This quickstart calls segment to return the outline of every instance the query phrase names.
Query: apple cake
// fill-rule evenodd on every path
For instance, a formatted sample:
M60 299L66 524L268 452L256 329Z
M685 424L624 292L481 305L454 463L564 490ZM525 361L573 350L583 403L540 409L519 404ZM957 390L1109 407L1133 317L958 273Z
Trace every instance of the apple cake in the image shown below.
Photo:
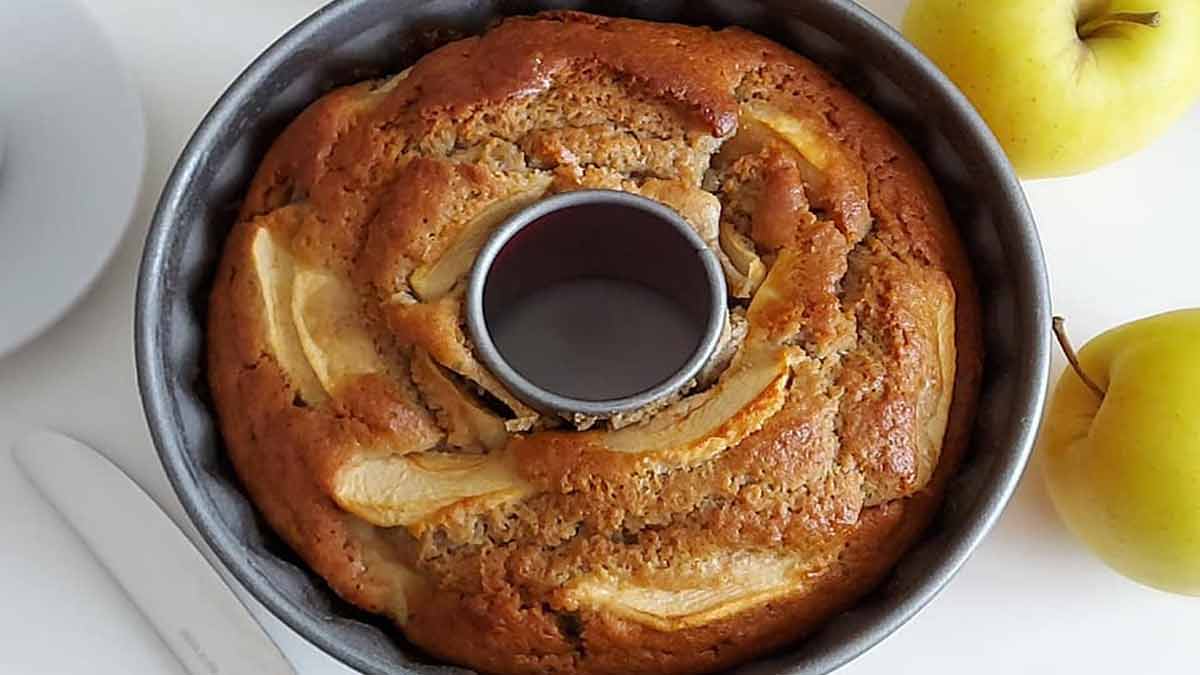
M981 357L977 299L965 255L928 170L893 129L812 62L753 33L555 12L505 20L484 34L444 45L398 75L335 89L306 109L273 144L254 177L214 278L208 331L208 376L230 458L249 496L280 536L341 598L393 621L410 642L446 662L494 673L683 673L724 668L802 637L873 589L926 524L964 448L975 404ZM488 232L515 211L553 193L590 188L622 190L652 198L678 211L720 257L728 280L729 319L723 345L691 390L665 405L612 421L570 420L540 413L513 396L478 361L462 326L464 280Z

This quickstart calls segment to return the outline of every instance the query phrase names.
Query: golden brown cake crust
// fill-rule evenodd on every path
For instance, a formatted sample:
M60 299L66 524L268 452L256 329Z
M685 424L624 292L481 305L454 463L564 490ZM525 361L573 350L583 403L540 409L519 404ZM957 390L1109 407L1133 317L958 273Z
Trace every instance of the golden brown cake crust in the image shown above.
M811 62L765 39L735 28L720 31L562 12L509 19L483 35L443 46L397 77L337 89L306 109L277 140L258 170L220 263L210 305L208 373L229 453L249 495L281 537L347 601L393 618L410 641L446 660L489 672L668 673L722 669L801 637L874 587L927 523L968 442L981 364L978 304L967 261L934 184L916 155L888 125ZM635 191L677 208L724 259L733 304L749 328L715 383L628 427L575 431L522 406L477 363L461 325L461 265L472 257L466 244L508 213L548 193L594 187Z

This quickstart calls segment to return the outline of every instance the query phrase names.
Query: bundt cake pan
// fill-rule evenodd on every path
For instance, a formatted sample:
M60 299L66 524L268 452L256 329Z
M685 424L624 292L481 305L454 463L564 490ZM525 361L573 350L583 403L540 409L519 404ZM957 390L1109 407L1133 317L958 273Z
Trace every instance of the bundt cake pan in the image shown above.
M206 302L220 247L236 216L238 201L269 144L299 111L333 87L401 70L438 45L481 30L502 16L565 8L654 20L713 25L740 25L777 40L824 66L898 128L929 164L965 240L982 295L987 352L982 393L970 451L929 531L879 589L807 640L741 668L746 673L825 673L860 655L917 613L955 574L1000 515L1025 466L1040 419L1048 373L1050 311L1046 276L1038 234L1020 187L1000 147L976 112L945 76L883 22L849 0L637 0L614 1L552 0L341 0L328 5L279 39L228 88L194 133L165 186L145 244L136 301L136 355L140 389L149 427L167 474L189 516L218 556L246 588L289 626L332 655L368 675L464 672L433 662L383 622L343 604L278 541L241 491L225 455L204 376Z

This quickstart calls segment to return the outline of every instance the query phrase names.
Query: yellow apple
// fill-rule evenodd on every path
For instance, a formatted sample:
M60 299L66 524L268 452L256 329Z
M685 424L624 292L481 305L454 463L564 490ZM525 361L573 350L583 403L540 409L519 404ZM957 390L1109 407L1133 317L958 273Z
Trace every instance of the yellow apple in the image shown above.
M1070 529L1117 571L1148 586L1189 595L1200 595L1200 308L1155 315L1109 330L1088 343L1075 359L1057 318L1055 328L1072 364L1060 378L1043 426L1039 450L1044 461L1045 477L1053 502Z
M1200 95L1200 0L913 0L903 22L903 33L958 85L993 130L1020 176L1029 178L1070 175L1095 168L1142 148L1181 116Z

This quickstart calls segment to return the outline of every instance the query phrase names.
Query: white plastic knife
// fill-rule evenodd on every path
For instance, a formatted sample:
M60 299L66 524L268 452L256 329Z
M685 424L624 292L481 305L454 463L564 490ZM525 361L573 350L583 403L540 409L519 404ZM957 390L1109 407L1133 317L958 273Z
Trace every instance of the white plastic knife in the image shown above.
M40 430L18 441L12 448L16 462L38 491L65 520L153 626L174 655L191 675L297 675L280 651L199 552L169 518L128 476L96 451L61 434Z

